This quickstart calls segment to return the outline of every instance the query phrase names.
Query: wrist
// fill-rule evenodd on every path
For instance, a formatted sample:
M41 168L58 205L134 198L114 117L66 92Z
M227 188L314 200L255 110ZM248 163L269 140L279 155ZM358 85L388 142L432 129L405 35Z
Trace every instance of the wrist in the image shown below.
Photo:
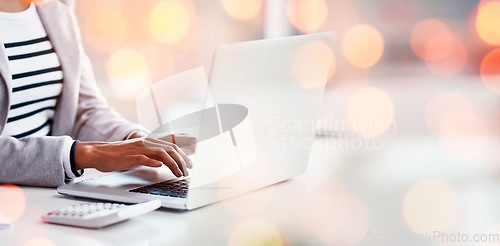
M79 169L82 171L80 173L76 167L75 160L75 149L79 142L79 140L74 140L71 146L70 151L70 171L72 175L70 176L79 177L83 174L83 169ZM69 170L68 171L69 173Z
M80 143L76 144L74 152L74 156L75 166L77 170L81 170L86 168L90 168L93 166L89 163L92 163L93 149L93 143L87 142L78 142Z

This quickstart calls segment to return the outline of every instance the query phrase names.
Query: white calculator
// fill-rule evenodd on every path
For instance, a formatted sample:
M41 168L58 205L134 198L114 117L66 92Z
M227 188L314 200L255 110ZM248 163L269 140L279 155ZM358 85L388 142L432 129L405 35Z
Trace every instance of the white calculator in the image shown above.
M66 225L89 228L100 228L126 220L132 217L144 214L155 210L161 206L161 200L155 200L133 205L128 205L116 203L86 203L78 204L54 211L42 216L42 222Z

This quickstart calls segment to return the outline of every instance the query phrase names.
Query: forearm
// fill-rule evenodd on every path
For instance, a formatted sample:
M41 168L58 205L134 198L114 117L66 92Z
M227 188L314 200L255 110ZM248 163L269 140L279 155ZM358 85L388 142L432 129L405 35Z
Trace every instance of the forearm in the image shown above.
M106 153L102 153L102 148L105 146L116 145L116 143L94 142L79 142L76 146L74 153L75 159L75 166L77 170L81 170L87 168L91 168L102 169L97 165L100 163L106 163L108 158L104 157ZM113 170L102 170L105 171L115 171Z
M152 167L160 167L165 165L178 177L188 175L187 164L191 165L190 161L186 154L177 146L171 143L165 142L151 142L144 139L132 139L127 141L107 142L79 142L76 146L74 153L75 161L75 165L76 169L94 168L100 171L107 172L128 169L140 165Z
M23 185L53 187L64 184L65 178L64 168L63 164L68 153L73 140L69 136L55 137L38 137L17 139L10 137L2 136L0 139L0 159L2 160L0 166L0 183L9 183Z

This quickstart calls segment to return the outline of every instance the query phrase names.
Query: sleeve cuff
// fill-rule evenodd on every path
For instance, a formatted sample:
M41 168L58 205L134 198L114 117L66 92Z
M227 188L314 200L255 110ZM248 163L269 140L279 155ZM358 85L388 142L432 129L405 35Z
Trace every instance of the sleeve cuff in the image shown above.
M82 169L80 172L76 169L74 155L74 153L76 146L79 141L77 140L76 140L72 142L68 142L72 144L66 144L64 147L65 158L64 158L63 162L65 174L66 178L73 179L81 176L84 172Z

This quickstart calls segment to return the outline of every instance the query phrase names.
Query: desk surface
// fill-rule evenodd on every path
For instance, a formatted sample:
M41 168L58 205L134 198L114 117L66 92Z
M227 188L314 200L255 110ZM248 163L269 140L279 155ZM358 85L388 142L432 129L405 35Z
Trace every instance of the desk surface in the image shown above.
M59 245L128 245L260 245L267 243L294 245L419 245L425 243L432 245L469 245L475 240L485 240L482 245L498 245L494 235L500 235L500 160L499 155L500 143L495 125L498 98L482 89L476 78L466 78L448 86L432 86L421 84L419 94L412 96L403 92L408 90L391 82L380 84L393 99L396 106L395 121L399 127L377 138L382 142L380 149L356 148L346 143L353 136L318 138L314 144L308 170L304 175L264 189L188 212L179 212L163 209L99 230L93 230L45 224L39 220L43 213L84 201L58 195L54 189L22 187L26 202L25 211L10 229L0 230L0 241L2 245L20 245L38 240ZM438 138L427 129L424 117L426 108L426 100L439 93L451 90L458 91L469 98L479 117L485 120L488 134L464 134L450 143ZM340 85L330 94L325 102L332 116L339 119L343 117L340 108L356 88ZM465 240L470 243L459 244Z

